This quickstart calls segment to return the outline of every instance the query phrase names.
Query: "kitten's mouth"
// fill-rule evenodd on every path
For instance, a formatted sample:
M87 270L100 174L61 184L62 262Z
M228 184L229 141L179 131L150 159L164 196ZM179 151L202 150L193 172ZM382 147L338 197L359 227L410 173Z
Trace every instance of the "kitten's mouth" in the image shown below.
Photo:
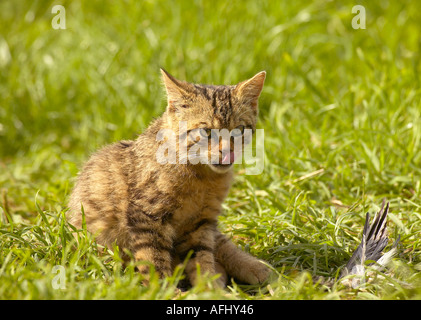
M227 168L233 165L232 164L232 163L228 164L212 164L213 166L221 168Z
M232 163L230 164L210 164L209 166L212 170L213 171L217 173L222 174L227 172L231 169L232 165Z

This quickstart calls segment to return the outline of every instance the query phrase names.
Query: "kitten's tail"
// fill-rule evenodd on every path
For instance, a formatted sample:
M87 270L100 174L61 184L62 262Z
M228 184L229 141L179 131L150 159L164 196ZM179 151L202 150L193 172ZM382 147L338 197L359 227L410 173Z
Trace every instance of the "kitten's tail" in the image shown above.
M397 252L397 245L400 239L400 235L393 245L391 250L383 254L383 251L388 242L387 226L386 225L387 215L389 211L389 203L386 204L384 199L380 210L376 215L371 226L369 223L369 213L366 214L366 219L363 231L362 241L348 262L341 275L341 278L347 275L354 275L363 276L365 272L366 261L374 261L371 263L373 269L381 271L389 264ZM356 287L360 283L360 279L356 278L352 280L352 287Z

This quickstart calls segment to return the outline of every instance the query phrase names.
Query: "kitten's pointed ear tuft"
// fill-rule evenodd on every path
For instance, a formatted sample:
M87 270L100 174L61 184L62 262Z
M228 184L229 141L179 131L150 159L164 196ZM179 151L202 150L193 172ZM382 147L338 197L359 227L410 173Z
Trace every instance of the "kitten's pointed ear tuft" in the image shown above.
M166 90L168 103L168 107L171 111L176 109L175 107L177 103L181 102L186 95L187 92L185 87L186 85L185 83L178 80L161 67L160 69L162 76L164 85Z
M184 89L182 87L182 83L162 68L160 68L163 79L164 84L168 95L172 94L176 94L183 93Z
M235 87L235 91L237 95L240 100L246 103L250 103L253 107L257 108L258 100L259 97L263 88L264 83L266 76L266 71L261 71L251 78L240 83Z
M167 82L168 81L172 81L170 82L176 83L177 81L172 75L168 73L165 69L161 68L160 69L165 85Z

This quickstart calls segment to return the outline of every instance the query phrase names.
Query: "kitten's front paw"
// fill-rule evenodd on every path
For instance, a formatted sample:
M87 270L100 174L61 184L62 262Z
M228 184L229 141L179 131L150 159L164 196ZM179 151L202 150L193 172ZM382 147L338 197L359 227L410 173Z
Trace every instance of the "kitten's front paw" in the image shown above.
M252 263L251 263L245 266L245 275L244 279L247 283L252 284L260 284L267 280L271 272L271 270L265 265L263 261L255 259Z

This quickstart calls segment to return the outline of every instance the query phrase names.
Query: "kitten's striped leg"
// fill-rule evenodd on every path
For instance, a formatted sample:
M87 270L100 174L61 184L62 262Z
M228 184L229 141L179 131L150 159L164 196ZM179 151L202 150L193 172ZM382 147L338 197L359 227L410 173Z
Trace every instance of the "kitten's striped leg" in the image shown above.
M173 239L174 229L168 224L164 224L160 221L156 221L148 217L144 217L138 214L135 219L128 219L129 225L131 243L130 248L136 261L145 261L153 264L156 271L161 278L172 274L172 262L174 253L173 244ZM142 264L138 266L138 270L148 278L149 272L149 266L146 264Z
M268 277L270 273L270 269L265 265L261 261L236 247L227 237L218 232L216 235L216 243L215 258L217 262L221 264L229 275L241 281L251 284L256 284L264 282Z
M215 245L215 240L216 220L204 219L195 224L180 237L176 243L175 247L177 252L183 260L191 250L193 251L187 264L185 270L192 285L197 284L197 267L199 266L200 270L200 274L208 274L212 276L216 274L216 267L214 255ZM224 286L223 280L221 278L217 280L217 285Z

